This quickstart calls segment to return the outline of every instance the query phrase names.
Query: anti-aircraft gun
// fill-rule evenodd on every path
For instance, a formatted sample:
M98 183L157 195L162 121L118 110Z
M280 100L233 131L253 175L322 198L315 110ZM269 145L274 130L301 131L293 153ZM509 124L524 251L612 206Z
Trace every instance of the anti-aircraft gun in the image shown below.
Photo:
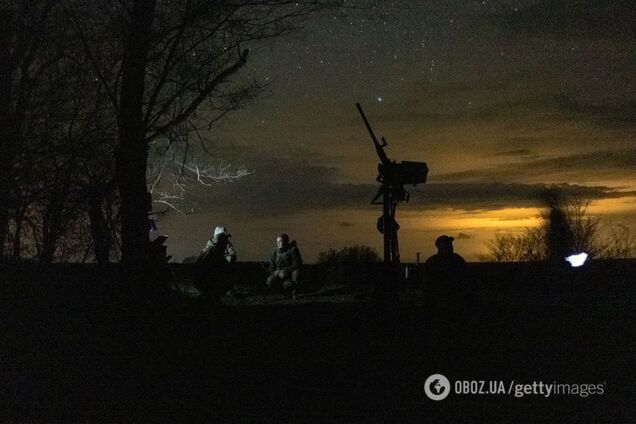
M409 193L404 189L404 185L413 185L425 183L428 171L427 163L421 162L404 161L400 162L391 161L387 156L384 149L388 144L383 136L381 139L383 144L379 143L359 103L355 104L373 141L379 160L377 181L381 183L381 187L371 203L382 205L382 214L378 220L377 225L379 232L383 234L384 248L384 263L397 265L400 261L398 238L397 233L399 226L396 220L396 208L399 202L409 201Z

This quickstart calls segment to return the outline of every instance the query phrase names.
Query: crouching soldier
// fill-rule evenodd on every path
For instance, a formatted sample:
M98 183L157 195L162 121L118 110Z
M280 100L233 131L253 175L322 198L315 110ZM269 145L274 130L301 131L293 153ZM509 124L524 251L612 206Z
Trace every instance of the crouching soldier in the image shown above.
M294 242L290 243L288 234L281 234L276 241L277 246L270 260L270 274L266 281L268 288L280 289L283 293L291 296L295 298L301 275L302 258L298 248Z
M229 236L223 227L216 227L211 239L207 243L205 247L200 253L195 263L196 269L195 282L195 286L201 293L202 299L216 303L220 301L220 298L232 288L231 271L231 264L236 261L236 253L229 240Z
M221 226L217 226L213 231L211 236L202 252L206 249L210 247L215 244L219 237L224 233L226 241L224 257L228 263L233 264L237 262L237 256L236 251L229 239L232 236L227 231L225 227Z

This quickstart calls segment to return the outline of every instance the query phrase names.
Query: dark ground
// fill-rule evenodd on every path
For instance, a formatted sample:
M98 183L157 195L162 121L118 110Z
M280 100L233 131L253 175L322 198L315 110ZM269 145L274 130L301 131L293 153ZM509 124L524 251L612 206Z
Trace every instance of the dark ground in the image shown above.
M400 302L378 306L369 300L364 282L348 286L318 281L319 269L308 270L307 287L296 302L262 292L253 282L261 278L255 272L250 284L239 285L236 298L224 298L224 305L212 307L192 298L156 302L150 307L120 300L106 282L108 273L92 267L15 267L3 270L0 348L0 422L63 422L281 422L336 421L355 422L531 422L636 423L636 393L634 376L636 263L626 261L597 264L582 270L549 275L538 264L520 265L471 264L475 287L474 306L466 308L470 317L449 352L439 357L439 347L426 342L426 316L417 283L401 287ZM423 383L432 373L442 373L452 380L501 380L521 383L544 382L604 384L605 394L589 396L517 397L505 395L452 395L437 403L424 396ZM175 267L177 276L188 269Z

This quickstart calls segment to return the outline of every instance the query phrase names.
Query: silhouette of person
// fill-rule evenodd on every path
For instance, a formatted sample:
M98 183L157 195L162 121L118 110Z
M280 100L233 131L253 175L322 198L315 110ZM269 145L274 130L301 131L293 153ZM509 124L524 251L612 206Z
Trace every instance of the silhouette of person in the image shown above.
M229 241L229 236L223 227L217 227L213 233L212 239L208 241L206 245L200 253L195 263L196 268L195 287L202 293L202 298L214 302L218 302L221 297L232 288L230 277L230 263L236 260L235 252ZM218 229L222 229L222 231L215 231Z
M466 283L467 269L465 260L458 254L454 253L453 244L454 238L443 234L435 242L438 252L427 259L424 266L425 286L425 304L428 323L431 327L430 336L430 342L444 350L456 335L459 324L463 316L468 287Z
M466 263L464 259L458 254L454 252L453 244L454 238L446 235L442 235L436 239L435 245L439 252L429 257L425 263L425 276L428 283L433 285L432 289L440 289L445 292L449 290L454 286L461 283L465 275Z
M302 259L300 252L294 241L290 243L288 235L283 233L278 236L276 242L276 248L270 260L269 266L270 274L266 281L267 288L280 288L284 293L295 297L298 286L300 282L301 273Z

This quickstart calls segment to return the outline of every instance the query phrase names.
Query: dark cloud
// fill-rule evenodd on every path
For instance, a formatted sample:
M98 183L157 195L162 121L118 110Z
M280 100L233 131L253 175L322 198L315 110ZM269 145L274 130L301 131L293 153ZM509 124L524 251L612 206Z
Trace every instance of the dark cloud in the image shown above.
M454 236L455 239L459 240L463 240L472 239L473 237L474 236L461 232Z
M547 35L570 38L615 39L627 39L636 37L636 9L632 0L617 0L613 1L599 0L580 0L576 1L564 0L547 0L528 7L522 8L504 17L500 21L505 28L514 33L524 35Z
M548 127L550 123L562 121L587 121L606 128L618 129L636 126L636 96L632 91L615 89L612 97L585 99L577 92L591 88L579 84L567 92L563 87L538 88L532 93L511 86L501 91L492 91L485 95L477 82L474 87L465 86L466 92L462 95L456 93L454 102L439 103L430 97L425 104L406 106L402 109L394 109L372 118L379 125L400 125L417 122L422 126L439 125L453 126L462 123L485 123L499 121L512 123L533 122L536 127ZM619 77L615 75L604 84L620 86ZM349 123L354 124L353 118Z
M338 226L341 227L351 227L355 225L351 222L347 221L340 221L339 223L338 221Z
M543 138L530 136L517 136L513 137L510 137L503 141L506 143L510 142L513 143L519 143L525 145L530 145L535 146L540 144L544 142L545 141Z
M422 205L423 208L447 208L469 210L491 210L510 207L535 207L541 205L540 197L542 192L549 188L560 190L565 196L571 196L591 200L596 200L610 198L617 198L636 195L634 191L624 192L607 186L587 186L567 184L552 185L540 184L502 183L490 182L492 183L460 183L438 184L427 184L414 190L411 200L411 204Z
M519 149L515 150L512 150L494 153L493 156L503 156L510 157L527 156L532 154L531 150L527 149Z
M451 123L461 121L472 121L485 122L497 120L504 120L510 122L532 119L544 123L569 120L590 122L603 127L613 129L627 128L636 126L636 98L625 92L620 98L610 99L594 99L594 101L587 101L573 95L561 93L547 96L538 92L536 96L513 100L504 99L494 102L488 102L482 105L472 105L464 110L445 114L439 113L431 114L423 119L443 119Z
M255 173L231 184L220 184L204 190L200 188L192 193L200 208L207 209L222 208L226 205L240 213L261 217L293 213L299 211L329 207L333 205L363 204L369 202L376 190L372 184L365 187L367 191L359 186L336 183L338 172L334 167L309 163L307 159L293 159L281 157L259 157L246 160L246 166Z
M450 124L469 121L486 122L498 120L505 120L509 122L532 119L545 123L563 120L588 121L607 128L619 128L632 127L636 125L636 98L633 93L625 92L620 97L586 100L576 95L563 92L549 95L541 92L519 98L519 93L509 93L501 92L495 100L476 101L460 109L452 111L434 111L420 113L416 118L426 121L442 121Z
M312 210L339 208L374 208L369 203L380 187L376 184L344 184L339 182L336 170L332 167L279 158L261 164L254 169L255 173L235 183L215 186L207 190L193 193L202 208L213 211L231 209L242 215L253 217L270 217L297 213ZM416 187L406 187L412 196L408 208L436 209L445 208L468 210L490 210L508 207L540 206L539 195L547 186L543 184L509 183L486 181L494 173L504 181L509 181L511 169L516 165L508 165L489 173L485 171L474 171L438 176L435 181ZM588 186L564 184L557 187L565 193L592 200L627 196L636 194L604 186ZM599 165L599 153L574 157L576 170L580 172L581 167L590 164ZM622 154L610 154L608 160L616 166L619 162L625 167L634 165L635 154L629 158ZM572 157L547 160L537 172L542 173L549 167L556 169L564 167L564 162L573 161ZM341 221L338 225L343 227L353 225L348 221Z
M603 100L601 103L598 99L594 102L582 100L572 96L561 95L554 99L554 104L569 118L581 120L589 120L611 128L618 127L632 126L636 125L636 99L619 99L612 101Z
M536 157L543 147L554 142L554 137L549 138L533 136L514 136L512 137L504 137L493 141L493 146L502 151L501 156L506 156L506 152L512 152L517 151L522 152L529 151L529 156ZM514 155L510 155L510 157L514 157Z
M458 172L439 175L431 175L430 180L440 182L461 182L518 181L542 178L549 180L567 175L577 175L578 181L593 173L598 174L602 172L608 173L619 174L626 178L629 173L635 174L636 167L636 149L629 150L602 150L586 153L549 158L537 159L531 159L521 162L505 164L487 168L467 170Z

